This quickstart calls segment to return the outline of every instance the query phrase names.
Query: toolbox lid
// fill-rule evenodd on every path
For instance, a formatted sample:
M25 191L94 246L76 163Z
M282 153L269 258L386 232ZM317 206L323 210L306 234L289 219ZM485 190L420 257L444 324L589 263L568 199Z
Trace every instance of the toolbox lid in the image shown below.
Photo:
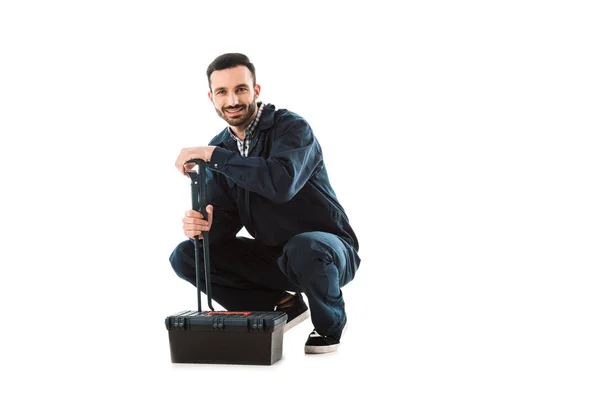
M165 321L167 329L199 331L213 330L234 331L263 332L271 332L279 328L284 326L287 320L287 313L276 311L240 311L236 312L224 311L185 311L180 313L167 317Z

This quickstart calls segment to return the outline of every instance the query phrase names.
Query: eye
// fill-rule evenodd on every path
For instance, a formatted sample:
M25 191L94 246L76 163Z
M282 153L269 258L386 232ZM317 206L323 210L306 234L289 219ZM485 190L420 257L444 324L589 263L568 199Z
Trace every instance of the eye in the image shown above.
M224 94L225 91L223 90L219 90L215 93L218 95Z
M245 92L249 89L245 88L240 88L239 87L238 92Z

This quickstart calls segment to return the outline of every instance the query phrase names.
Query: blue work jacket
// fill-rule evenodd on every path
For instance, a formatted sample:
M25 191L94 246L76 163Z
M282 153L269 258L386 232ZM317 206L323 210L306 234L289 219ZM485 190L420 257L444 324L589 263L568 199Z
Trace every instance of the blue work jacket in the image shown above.
M264 108L258 124L250 142L248 156L240 156L236 141L231 137L227 128L213 138L210 143L216 147L207 166L207 179L208 183L207 200L214 208L213 223L210 232L211 246L235 237L243 226L257 240L267 246L282 246L295 235L306 232L318 231L336 234L351 245L358 251L358 241L345 212L338 200L329 180L323 159L322 150L307 121L298 115L285 109L276 109L274 105L268 104Z

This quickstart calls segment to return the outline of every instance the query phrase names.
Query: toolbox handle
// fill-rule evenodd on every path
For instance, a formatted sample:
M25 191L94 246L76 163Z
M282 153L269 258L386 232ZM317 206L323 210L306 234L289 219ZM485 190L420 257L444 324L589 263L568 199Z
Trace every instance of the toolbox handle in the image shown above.
M206 163L203 159L192 159L185 162L185 164L196 164L198 167L198 173L193 169L185 171L191 180L192 202L192 209L200 212L207 221L208 215L206 210L207 202ZM206 286L206 292L208 303L208 307L213 311L211 290L210 271L209 234L208 230L202 233L203 239L204 271ZM196 276L197 297L198 307L198 312L202 312L201 301L201 289L200 278L201 274L200 265L200 240L198 235L194 237Z

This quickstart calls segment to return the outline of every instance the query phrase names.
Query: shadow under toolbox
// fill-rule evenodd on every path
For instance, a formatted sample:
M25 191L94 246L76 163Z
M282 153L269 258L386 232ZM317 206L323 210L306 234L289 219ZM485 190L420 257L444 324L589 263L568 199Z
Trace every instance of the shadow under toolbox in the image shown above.
M214 311L211 295L209 246L209 232L204 230L201 249L199 236L194 237L198 311L186 311L167 317L165 321L169 336L171 359L173 363L215 363L271 365L282 358L283 337L287 316L285 312L267 311ZM198 167L198 173L187 171L192 181L192 208L202 213L203 217L207 219L206 206L206 173L204 160L191 160L187 163L195 163ZM200 253L204 255L204 276L206 284L206 292L209 308L213 311L202 311L201 302L201 282Z

